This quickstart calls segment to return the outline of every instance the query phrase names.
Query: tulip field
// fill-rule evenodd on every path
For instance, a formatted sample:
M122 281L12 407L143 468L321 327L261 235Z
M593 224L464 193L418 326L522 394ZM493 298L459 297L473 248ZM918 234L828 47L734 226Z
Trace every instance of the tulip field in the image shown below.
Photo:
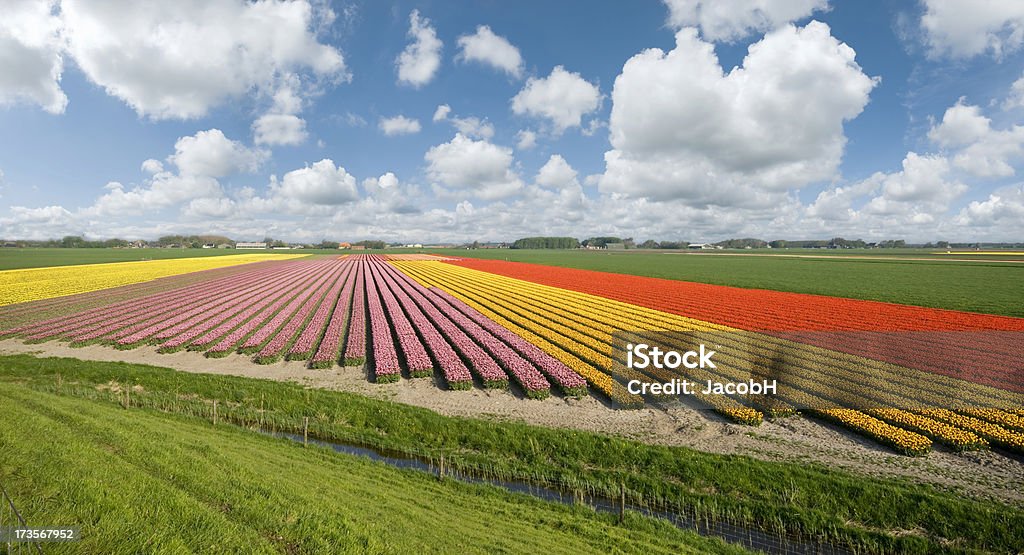
M49 286L37 281L38 296L22 295L26 302L0 308L0 335L28 342L65 341L74 346L101 344L125 351L147 345L164 354L188 349L212 358L246 356L258 365L297 360L314 369L364 368L368 379L379 384L431 378L444 390L506 390L525 398L597 396L613 410L645 407L662 399L629 392L627 380L730 382L784 376L775 395L693 393L693 403L734 423L752 425L801 413L844 428L908 455L923 455L937 443L955 451L995 448L1024 454L1024 319L799 294L735 288L516 263L409 255L312 256L269 259L250 254L252 265L227 273L201 265L203 280L168 275L159 289L143 283L166 270L141 270L146 263L108 264L114 283L134 293L130 297L93 285L67 285L75 280L56 276ZM668 344L698 332L712 341L720 353L714 368L632 370L616 364L616 339L654 331ZM59 298L65 295L84 296L90 303L84 309ZM185 274L194 263L180 260L172 262ZM781 375L776 360L780 352L787 353ZM225 265L230 257L200 260ZM18 279L0 271L0 281Z

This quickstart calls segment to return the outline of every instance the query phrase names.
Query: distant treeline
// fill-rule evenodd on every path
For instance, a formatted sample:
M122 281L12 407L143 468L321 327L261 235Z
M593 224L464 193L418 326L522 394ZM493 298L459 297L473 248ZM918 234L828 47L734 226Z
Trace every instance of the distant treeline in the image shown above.
M519 239L513 242L510 248L515 249L572 249L580 247L580 243L576 238L568 237L529 237Z

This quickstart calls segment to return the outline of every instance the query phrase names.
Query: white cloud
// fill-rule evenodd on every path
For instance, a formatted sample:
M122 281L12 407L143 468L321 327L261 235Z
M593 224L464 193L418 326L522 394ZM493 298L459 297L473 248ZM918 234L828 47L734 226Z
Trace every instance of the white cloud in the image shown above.
M272 197L277 197L306 204L335 206L352 202L358 199L358 192L356 186L356 179L342 167L336 166L332 159L324 159L309 166L286 173L280 181L272 179L271 189Z
M519 49L513 45L504 37L494 34L490 27L485 25L479 25L473 35L461 35L457 40L460 50L457 59L485 64L500 70L516 78L521 78L523 70L523 61Z
M958 0L922 0L925 7L921 20L921 26L930 55L957 58L967 58L988 52L998 59L1020 48L1024 41L1024 3L1016 0L990 0L980 1Z
M253 172L257 170L266 156L264 152L247 148L240 142L228 139L218 128L198 132L194 135L179 138L175 144L175 153L167 159L176 165L182 175L207 176L217 178L240 172Z
M430 20L426 18L421 18L418 10L413 10L410 14L410 27L407 35L413 40L399 56L396 61L399 82L418 88L430 82L440 68L443 43L437 36L435 29L430 24Z
M525 114L548 119L553 126L556 133L560 133L569 128L580 126L582 116L594 111L599 107L601 96L598 87L588 82L577 73L568 72L561 66L556 66L547 78L530 78L522 89L512 100L512 109L514 113L521 115Z
M711 44L698 39L696 29L684 29L676 34L676 48L667 53L655 48L646 50L627 61L614 86L609 127L612 150L605 153L606 171L599 185L602 192L645 196L655 199L684 199L695 207L710 204L726 206L771 206L782 201L787 191L810 184L836 178L846 141L842 124L861 113L877 80L867 77L856 63L853 49L831 36L829 26L815 21L803 28L785 26L750 46L742 65L724 73Z
M228 98L241 96L254 91L273 95L281 83L302 72L315 81L349 79L342 54L334 47L319 43L313 31L313 11L308 1L251 3L234 0L185 0L163 3L111 3L86 0L63 0L62 13L69 52L89 79L131 106L138 114L156 119L200 117Z
M814 12L828 9L828 0L663 0L669 9L669 24L675 28L690 27L699 27L702 37L713 42L724 41L731 42L745 37L753 33L760 33L776 29L788 23L794 22L809 16Z
M450 121L455 128L461 133L469 137L478 138L489 139L493 137L495 132L493 125L485 119L483 120L476 117L452 117Z
M409 118L402 115L398 115L390 118L381 118L378 125L380 130L386 135L390 136L412 134L418 133L421 129L421 125L418 120Z
M946 111L941 122L929 131L928 137L939 146L956 149L953 161L955 166L974 175L982 177L1004 177L1014 175L1015 171L1010 163L1024 156L1024 126L1013 126L1007 130L996 130L991 127L991 120L982 115L980 107L964 104L962 99Z
M445 120L451 112L451 107L446 104L442 104L437 107L433 116L432 119L433 122L437 122Z
M1018 237L1020 233L1024 232L1024 185L1019 184L1002 188L994 192L984 201L973 201L961 210L956 219L957 223L967 226L997 228L1006 233L1016 233Z
M579 186L577 178L577 171L560 155L556 154L551 156L547 162L540 169L535 179L536 183L541 186L552 189L559 189L570 186Z
M516 148L519 150L528 150L534 148L536 145L537 136L535 132L531 130L520 130L517 134L517 144Z
M180 175L169 172L163 172L155 175L142 186L126 189L120 182L110 182L104 188L107 192L98 198L91 207L84 209L83 213L90 216L111 216L140 215L170 207L197 198L211 197L216 198L224 194L216 178L202 175Z
M63 68L63 42L60 31L61 22L55 12L56 3L52 1L28 0L6 0L3 5L0 21L0 106L23 102L36 104L48 112L55 114L63 113L69 101L59 85Z
M1024 75L1023 75L1013 83L1010 91L1003 105L1005 109L1024 108Z
M306 123L302 118L291 114L264 114L253 123L254 142L258 144L273 145L297 145L302 143L307 139Z
M164 171L164 167L162 163L158 160L154 159L146 159L141 165L141 169L145 172L151 174L155 174L160 173Z
M511 167L513 159L512 149L495 145L485 140L474 141L458 132L451 141L430 148L423 158L428 162L427 175L440 187L439 192L447 193L446 189L485 199L492 199L505 197L515 193L521 189L522 183Z

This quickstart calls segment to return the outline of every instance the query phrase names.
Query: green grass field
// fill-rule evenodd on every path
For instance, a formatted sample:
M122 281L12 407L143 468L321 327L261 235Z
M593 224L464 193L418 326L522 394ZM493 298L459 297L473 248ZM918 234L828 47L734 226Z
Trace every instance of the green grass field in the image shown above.
M155 523L158 541L196 546L220 533L238 534L235 539L276 537L273 531L295 543L326 532L321 520L337 514L353 546L384 535L374 546L421 547L407 542L431 541L429 551L440 551L465 537L466 546L497 547L481 529L504 541L548 541L539 532L497 527L529 511L543 519L579 518L541 504L517 508L502 495L461 486L443 489L451 504L439 505L402 488L438 489L427 480L374 465L307 451L250 433L210 427L212 400L219 400L221 421L296 432L308 415L312 436L439 459L443 454L449 466L491 477L519 479L614 495L624 486L630 498L671 505L694 513L754 523L860 545L864 550L909 553L943 552L950 542L966 550L1009 552L1024 544L1024 509L900 481L862 477L810 464L776 463L652 445L590 433L476 419L446 417L427 410L345 393L306 389L297 385L236 377L186 374L150 366L22 356L0 356L0 403L0 480L28 502L29 518L40 523L81 522L102 532L109 548L147 521ZM598 517L590 517L553 527L581 532L591 548L624 547L617 542L656 540L638 536L630 540L626 531L608 532ZM121 384L134 386L131 410L116 409L123 396L111 390ZM197 526L181 539L179 512ZM494 518L454 512L484 506ZM455 524L463 515L475 524L464 533ZM485 505L458 497L461 490L483 498ZM108 509L124 515L125 522L101 517ZM656 531L658 538L687 539ZM178 416L157 415L147 407ZM396 506L407 513L389 513Z
M0 385L0 446L0 478L26 518L33 526L80 526L81 542L46 545L47 553L398 553L437 552L604 553L615 551L654 553L739 553L743 550L676 528L666 522L632 515L620 526L614 516L512 494L494 487L438 480L426 473L397 469L359 457L271 438L230 425L214 426L199 419L138 409L127 412L111 404L55 395L7 383Z
M0 252L0 271L13 269L90 264L199 257L272 252L260 250L210 249L160 249L154 248L142 249L84 248L2 248ZM299 251L281 251L282 253L293 254Z
M783 256L739 256L674 254L648 251L620 251L478 249L433 251L456 256L496 259L723 285L825 295L1012 316L1024 318L1024 264L982 259L976 262L959 262L925 257L917 260L868 260L851 258L840 253L821 258L794 258ZM810 251L811 254L837 251Z

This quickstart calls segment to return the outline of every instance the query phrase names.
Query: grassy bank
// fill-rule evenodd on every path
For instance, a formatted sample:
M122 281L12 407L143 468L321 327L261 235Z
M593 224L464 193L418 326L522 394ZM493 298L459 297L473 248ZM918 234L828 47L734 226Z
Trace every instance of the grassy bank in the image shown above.
M67 397L105 401L107 409L125 400L123 389L132 386L131 405L210 419L214 400L218 400L218 418L239 424L288 431L301 431L304 417L309 417L311 435L324 439L366 445L436 459L443 455L448 465L495 477L523 479L567 488L616 495L623 484L630 499L665 505L708 517L721 517L857 544L869 551L924 553L945 551L951 547L1004 553L1024 544L1024 512L1020 508L964 498L932 488L899 481L866 478L811 465L763 462L744 457L707 454L688 449L654 446L596 434L474 419L444 417L428 410L343 393L307 389L291 384L233 377L185 374L150 366L17 356L0 357L0 380ZM106 413L131 430L136 411Z
M741 553L722 542L677 529L663 522L631 514L621 526L613 516L511 494L496 488L439 480L420 472L400 470L363 459L262 436L234 426L216 426L194 418L139 409L126 412L112 404L47 393L12 384L0 384L0 478L30 524L81 527L81 542L47 545L47 553L237 552L258 553L562 552Z
M1024 264L987 259L965 262L924 258L912 260L880 259L859 259L839 254L813 258L795 258L784 256L743 256L675 254L653 251L620 251L479 249L436 252L466 257L495 259L723 285L825 295L1012 316L1024 317Z

